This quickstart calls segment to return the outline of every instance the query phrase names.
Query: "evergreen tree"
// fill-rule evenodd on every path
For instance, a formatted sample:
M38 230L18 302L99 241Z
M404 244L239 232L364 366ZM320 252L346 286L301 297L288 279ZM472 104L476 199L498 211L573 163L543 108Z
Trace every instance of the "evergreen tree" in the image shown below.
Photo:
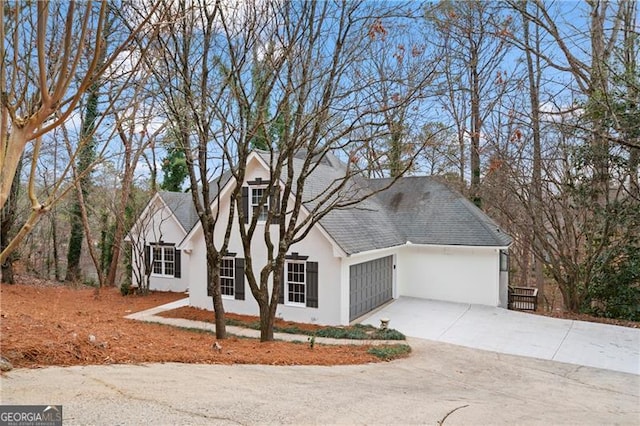
M186 159L184 151L175 145L167 147L167 155L163 160L161 168L163 172L163 180L160 186L161 190L177 192L182 191L183 184L188 175L188 168L186 163Z

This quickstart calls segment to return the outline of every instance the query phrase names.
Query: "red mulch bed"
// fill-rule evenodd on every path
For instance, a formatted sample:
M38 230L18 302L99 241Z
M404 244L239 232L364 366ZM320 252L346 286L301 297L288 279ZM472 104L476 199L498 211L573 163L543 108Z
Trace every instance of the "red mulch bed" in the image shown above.
M93 288L84 287L76 289L26 277L19 277L20 283L15 285L0 284L0 354L11 362L14 367L36 367L52 365L70 366L76 365L124 363L170 362L230 364L323 365L361 364L381 361L367 352L370 346L351 346L315 345L312 349L307 343L275 342L262 343L254 339L232 338L219 341L222 350L213 350L213 344L216 340L214 334L124 319L125 315L183 298L185 294L167 293L152 293L147 296L122 296L116 288L104 288L96 299Z

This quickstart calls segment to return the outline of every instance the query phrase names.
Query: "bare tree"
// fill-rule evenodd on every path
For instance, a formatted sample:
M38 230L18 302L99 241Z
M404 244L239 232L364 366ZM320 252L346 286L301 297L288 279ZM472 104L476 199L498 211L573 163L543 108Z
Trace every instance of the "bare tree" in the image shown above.
M395 19L389 19L384 23L380 20L374 24L369 35L371 42L367 44L369 62L361 64L360 76L367 76L375 82L361 96L369 96L377 102L382 115L382 119L387 127L388 136L379 140L368 135L363 136L367 141L367 148L363 153L370 165L370 173L376 176L398 176L404 172L407 162L411 162L417 150L422 146L419 131L424 124L424 104L427 97L434 95L424 82L432 82L437 78L443 53L429 41L422 30L423 17L419 15L420 10L397 8ZM410 95L414 99L410 102L405 102L405 97ZM420 91L414 92L417 85L422 87Z
M445 52L443 86L445 95L443 99L446 108L452 116L457 131L460 149L460 158L461 180L464 179L465 139L469 138L470 178L469 196L476 205L481 206L481 161L482 143L485 121L496 105L507 88L504 83L508 78L502 68L509 45L504 41L503 33L510 31L511 19L502 14L502 10L496 3L472 0L463 2L445 1L426 11L427 20L433 23L440 35Z
M388 83L371 66L367 52L384 30L385 19L398 18L397 7L385 7L364 2L285 2L260 10L246 11L257 24L238 30L223 10L221 17L227 44L229 89L222 100L231 103L218 111L226 113L217 117L223 125L224 146L236 148L224 151L229 163L235 164L231 171L235 185L231 196L237 212L237 223L242 241L246 278L252 293L259 304L262 341L273 340L273 325L279 300L284 291L283 270L287 253L293 245L305 238L314 226L333 211L354 207L376 193L358 182L368 173L360 166L368 162L360 155L375 138L389 136L389 127L385 125L384 116L409 107L418 98L430 78L429 73L416 80L406 79L402 99L386 105L366 95ZM253 150L250 142L257 135L266 135L268 150L259 154L269 167L269 179L251 211L244 202L243 185L246 179L246 164ZM257 42L276 44L274 49L264 49L260 59L271 72L262 77L260 87L252 87L245 49ZM315 174L328 162L335 164L332 180L326 187L312 189ZM252 246L263 239L266 249L266 259L253 259ZM422 151L418 146L397 173L397 177L412 167L415 156ZM255 121L249 112L268 107L271 113L263 115L268 122ZM342 167L336 156L348 159ZM277 124L277 132L263 131Z
M509 1L510 5L521 15L526 32L532 25L537 38L514 36L512 41L524 51L528 61L532 118L529 126L533 143L533 173L528 182L515 172L512 176L518 182L513 190L526 211L519 218L511 217L513 223L529 229L535 234L533 247L538 263L544 263L548 272L559 285L566 308L572 311L589 309L594 279L604 266L620 261L618 256L629 244L635 245L638 238L638 200L631 196L633 183L628 177L638 173L631 168L638 121L627 119L637 113L632 109L634 92L627 90L629 80L619 76L637 73L628 53L630 46L627 41L635 37L627 21L628 11L635 9L635 2L590 1L573 11L573 17L580 11L586 24L583 28L563 24L562 20L546 2ZM560 76L566 82L562 93L570 101L550 97L544 101L535 98L540 95L539 77L543 66L553 69L556 82ZM552 40L553 49L545 49L536 41L540 36ZM558 105L553 112L540 113L541 102ZM542 140L549 137L545 156Z
M137 166L141 157L148 147L152 145L165 128L163 124L154 122L157 109L153 99L144 94L135 92L132 107L129 111L125 110L126 119L121 118L119 112L114 112L118 136L124 148L121 158L121 175L119 180L120 186L113 211L113 215L115 219L115 226L112 245L110 251L107 275L105 279L105 285L115 285L117 271L120 259L121 246L128 223L125 219L127 207L129 203Z
M233 25L251 27L253 23L248 18L253 5L249 2L236 4L220 2L190 1L160 1L162 10L171 14L175 19L165 23L162 32L153 45L153 54L146 58L146 66L155 78L160 98L164 106L164 115L175 136L175 147L185 153L193 204L198 215L205 241L207 265L207 283L213 300L217 338L222 339L226 337L226 330L220 283L220 266L222 257L227 248L233 220L233 210L229 217L222 217L210 207L218 199L220 187L227 182L221 179L213 180L214 176L226 176L233 163L223 152L233 150L221 141L219 118L224 107L223 97L231 89L224 58L229 53L223 50L226 46L219 42L221 8L235 12ZM226 227L225 236L221 242L214 239L215 230L220 227ZM245 16L238 11L245 11L249 14Z
M103 66L99 67L99 60L103 53L102 30L105 23L108 4L105 0L99 4L89 2L80 6L75 1L61 6L45 1L29 3L20 2L3 5L0 9L0 55L2 62L0 69L0 83L2 87L0 137L0 208L7 200L19 160L29 141L35 142L31 158L31 179L35 178L35 172L43 136L65 123L76 109L84 93L114 62L129 47L133 36L147 27L148 18L141 20L137 27L106 54ZM39 218L51 208L50 200L41 204L35 192L35 184L27 185L32 211L24 226L0 254L0 263L4 261L9 254L32 228Z

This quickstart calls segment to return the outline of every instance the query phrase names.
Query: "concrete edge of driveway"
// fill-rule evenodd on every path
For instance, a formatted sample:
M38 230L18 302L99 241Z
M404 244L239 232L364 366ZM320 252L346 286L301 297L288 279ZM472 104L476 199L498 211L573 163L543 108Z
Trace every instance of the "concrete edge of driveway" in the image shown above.
M189 329L197 329L215 333L215 324L199 321L177 318L169 318L156 315L162 312L179 308L184 306L188 306L188 298L175 301L142 311L127 315L125 318L144 322L160 324ZM385 345L408 344L408 340L368 340L346 339L338 339L322 337L315 337L315 343L329 345ZM260 331L242 327L234 326L226 326L227 333L237 336L247 338L260 338ZM285 333L274 333L274 339L279 340L293 342L305 342L309 340L311 336Z

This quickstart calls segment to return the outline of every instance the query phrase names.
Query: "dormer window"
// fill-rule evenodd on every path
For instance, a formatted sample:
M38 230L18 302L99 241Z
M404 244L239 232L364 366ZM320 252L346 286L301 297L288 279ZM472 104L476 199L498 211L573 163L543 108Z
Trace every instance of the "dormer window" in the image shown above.
M251 213L252 217L258 216L258 222L264 222L267 220L269 207L269 197L265 196L267 192L267 187L251 187Z
M279 210L279 188L272 188L269 181L258 178L247 182L242 188L242 210L244 213L244 222L248 223L255 217L258 223L265 223L269 215L271 207L275 207L274 217L271 218L273 224L278 224L280 219Z

